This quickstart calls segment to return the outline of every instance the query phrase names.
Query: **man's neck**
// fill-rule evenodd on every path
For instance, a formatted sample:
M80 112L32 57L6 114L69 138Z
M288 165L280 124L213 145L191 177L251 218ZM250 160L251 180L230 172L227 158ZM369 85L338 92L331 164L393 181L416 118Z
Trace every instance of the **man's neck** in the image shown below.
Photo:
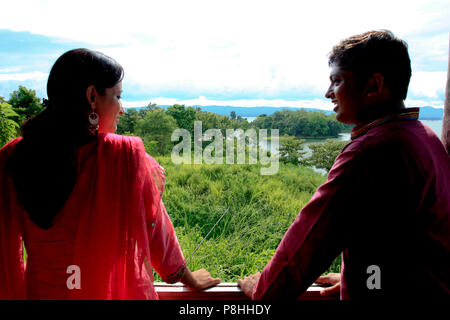
M367 108L361 116L361 120L357 124L358 126L362 126L372 122L378 119L386 117L390 115L395 114L406 108L402 99L401 101L390 102L382 105L378 105Z

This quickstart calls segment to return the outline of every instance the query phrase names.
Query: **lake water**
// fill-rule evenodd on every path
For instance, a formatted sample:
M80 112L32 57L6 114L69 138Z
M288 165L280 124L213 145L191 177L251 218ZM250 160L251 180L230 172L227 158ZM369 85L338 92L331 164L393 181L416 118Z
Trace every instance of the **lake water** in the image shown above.
M436 133L439 138L441 137L442 127L442 120L420 120L420 121L428 126Z
M439 138L441 137L442 127L442 120L420 120L420 121L428 126L436 133ZM340 133L338 139L344 141L349 141L350 139L350 133ZM247 119L247 121L252 122L257 117L243 117ZM313 142L320 142L320 140L316 141Z
M442 120L419 120L423 123L432 129L440 139L441 136L442 128ZM350 133L340 133L338 139L344 141L349 141L350 139Z
M439 138L441 137L442 127L442 120L419 120L423 123L428 126L436 133ZM304 146L303 151L307 151L306 152L303 157L307 157L311 155L312 151L309 147L309 144L314 143L325 141L325 139L314 139L306 141L303 145ZM274 154L278 154L278 150L272 148L270 141L260 141L259 143L260 147L266 149L270 150ZM344 141L350 141L350 133L340 133L338 139ZM325 170L322 169L312 168L317 172L324 174L327 174ZM250 122L257 118L255 117L245 117Z

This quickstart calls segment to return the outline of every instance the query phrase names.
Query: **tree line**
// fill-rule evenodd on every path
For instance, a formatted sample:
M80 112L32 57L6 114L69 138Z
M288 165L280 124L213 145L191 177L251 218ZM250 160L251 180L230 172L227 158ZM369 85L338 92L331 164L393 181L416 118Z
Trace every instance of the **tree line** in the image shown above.
M117 134L140 136L144 142L147 152L155 156L169 155L177 141L171 141L171 133L178 128L186 129L194 138L194 121L202 121L202 133L209 129L219 129L225 137L225 129L256 129L278 129L281 137L280 154L280 160L285 163L292 163L298 165L312 166L329 170L335 158L345 143L331 140L322 145L309 145L313 152L312 156L306 159L301 159L304 153L302 144L306 138L337 137L339 133L351 128L337 121L334 115L328 115L323 112L300 110L286 110L278 111L271 115L260 115L253 122L249 122L244 118L232 111L229 116L220 115L212 112L202 111L200 107L193 107L177 104L164 108L150 102L145 108L127 108L125 112L121 117L117 129ZM0 96L0 147L12 139L20 135L20 128L25 120L41 112L44 108L40 98L36 96L36 92L23 86L19 86L18 90L13 91L8 100ZM209 143L205 142L205 146Z
M171 134L176 128L185 129L194 137L194 121L201 121L202 125L202 132L211 129L220 129L225 137L225 129L236 129L240 128L246 130L251 127L249 122L245 119L241 117L229 117L210 112L202 111L200 107L191 107L177 104L164 108L150 102L147 107L138 109L134 108L127 108L125 112L121 117L117 129L117 133L127 135L136 135L142 138L147 151L154 155L169 155L176 141L171 141Z
M280 131L280 135L285 135L303 138L337 138L339 133L351 130L352 126L341 123L337 121L334 114L327 115L325 112L315 111L308 111L303 109L295 110L288 110L284 109L271 115L259 115L251 124L257 127L267 129L278 128Z

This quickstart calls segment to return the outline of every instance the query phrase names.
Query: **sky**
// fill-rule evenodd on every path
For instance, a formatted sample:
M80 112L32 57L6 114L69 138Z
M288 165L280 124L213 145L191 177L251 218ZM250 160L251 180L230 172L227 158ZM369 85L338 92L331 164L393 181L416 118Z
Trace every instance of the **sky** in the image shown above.
M344 38L371 30L388 29L408 43L413 73L406 102L407 107L433 106L443 108L448 64L450 28L450 1L395 1L391 0L363 1L285 1L281 0L173 1L168 0L148 1L119 1L3 0L0 6L2 13L0 21L0 95L6 98L21 85L34 89L39 97L46 97L46 83L51 66L61 54L70 49L84 47L103 52L118 61L125 69L122 98L125 107L145 106L150 102L162 105L183 104L187 105L268 106L306 107L333 110L333 105L323 96L329 84L329 71L327 56L333 46Z

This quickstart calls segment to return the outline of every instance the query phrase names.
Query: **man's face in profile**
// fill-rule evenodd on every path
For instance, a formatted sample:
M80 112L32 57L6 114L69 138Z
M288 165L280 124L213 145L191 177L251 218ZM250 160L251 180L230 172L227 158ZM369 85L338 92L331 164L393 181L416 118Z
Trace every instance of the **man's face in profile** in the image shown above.
M340 67L337 63L330 66L330 85L325 95L326 98L331 99L331 102L335 104L334 112L336 112L336 119L341 122L349 124L361 124L360 117L361 112L364 107L363 91L357 90L353 73Z

